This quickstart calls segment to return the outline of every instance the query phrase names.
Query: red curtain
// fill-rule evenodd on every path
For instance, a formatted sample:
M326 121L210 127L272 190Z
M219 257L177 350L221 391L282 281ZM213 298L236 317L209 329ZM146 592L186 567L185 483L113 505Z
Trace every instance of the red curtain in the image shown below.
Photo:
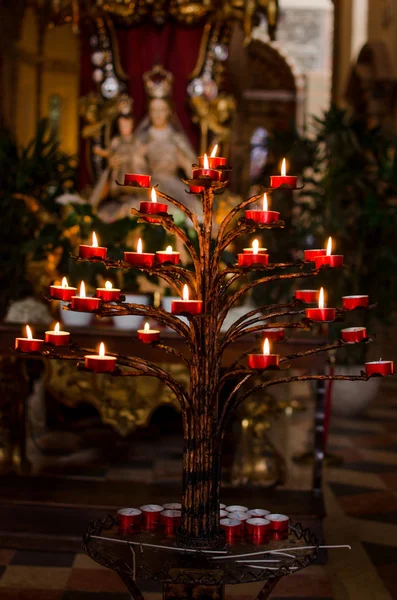
M134 113L136 125L147 112L147 98L144 89L142 75L157 63L161 64L174 75L173 92L172 94L176 113L184 130L190 139L194 147L198 148L199 140L198 130L192 122L188 104L187 87L190 74L196 64L204 25L186 26L175 23L167 23L164 27L159 28L149 24L143 24L138 27L126 29L118 28L117 33L121 65L129 77L127 84L128 93L134 100ZM80 94L84 95L95 88L92 79L92 68L90 58L90 50L87 36L82 36L81 61ZM83 146L80 142L80 186L84 187L88 182L88 173L86 167Z

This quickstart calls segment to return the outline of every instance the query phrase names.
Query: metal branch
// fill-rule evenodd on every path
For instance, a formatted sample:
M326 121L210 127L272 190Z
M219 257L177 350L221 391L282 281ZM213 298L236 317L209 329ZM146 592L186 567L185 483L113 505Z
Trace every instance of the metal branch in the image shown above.
M237 226L226 233L223 238L217 245L213 259L214 265L218 264L223 251L237 238L245 234L253 233L257 230L268 229L283 228L286 224L282 221L276 221L268 224L266 223L258 223L253 221L243 220L237 224Z
M267 265L259 264L254 264L248 267L241 267L237 265L228 267L219 272L218 277L221 281L226 275L233 274L247 275L254 271L268 271L273 270L277 268L285 269L286 268L298 267L302 268L307 265L302 261L297 262L281 263L271 263Z
M183 203L176 199L160 191L156 187L156 194L162 198L166 200L175 206L185 214L193 224L195 230L198 235L201 231L199 221L197 215L188 209Z
M164 344L160 342L154 342L151 344L154 348L165 351L166 353L171 354L176 357L184 364L189 368L190 366L190 360L186 358L183 354L170 346Z
M262 197L263 194L257 194L241 202L234 207L226 216L220 226L217 237L217 245L223 240L226 230L229 224L238 213L246 207L250 205Z
M294 308L302 304L300 301L294 300L289 303L279 304L273 304L260 307L254 309L250 311L238 319L233 323L229 329L228 333L232 333L236 329L249 318L254 316L259 313L262 315L267 311L282 308Z
M298 310L292 310L290 309L282 311L270 313L271 314L261 314L254 317L248 320L244 320L241 324L236 327L233 326L234 324L230 327L225 336L225 340L226 342L228 337L236 333L241 333L241 331L243 336L245 332L251 325L255 325L276 317L285 316L293 316L303 314L305 314L305 309L302 308ZM266 326L269 327L269 325Z

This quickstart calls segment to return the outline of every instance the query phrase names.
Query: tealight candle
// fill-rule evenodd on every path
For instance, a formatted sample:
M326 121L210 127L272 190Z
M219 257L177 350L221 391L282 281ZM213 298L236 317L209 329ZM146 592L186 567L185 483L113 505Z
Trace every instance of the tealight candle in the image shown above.
M259 518L267 517L267 515L271 514L271 511L263 509L251 509L253 510L249 510L248 513L252 518L261 517Z
M203 165L198 168L194 168L192 173L193 179L205 178L210 179L216 181L220 181L222 176L222 172L213 168L210 168L208 158L206 153L203 158Z
M222 503L220 503L219 506L220 510L222 510L226 509L226 505Z
M80 287L79 295L72 296L71 301L71 307L73 310L85 312L91 312L96 310L99 308L101 300L100 298L86 296L85 285L84 281L82 281Z
M251 209L245 211L245 215L247 219L250 219L260 223L271 223L279 220L280 216L280 212L272 211L268 210L268 202L267 195L268 194L264 193L263 200L263 205L262 209Z
M178 264L180 260L180 253L176 251L173 251L172 246L167 246L166 250L164 251L156 251L156 261L159 263L167 263Z
M63 277L61 285L50 285L50 297L57 300L70 301L72 296L76 295L77 288L69 286L66 277Z
M304 250L304 260L307 262L315 262L315 259L319 256L325 256L326 254L326 249L308 249Z
M151 177L150 175L140 174L125 174L124 179L124 184L125 186L132 185L137 185L140 187L149 187L150 185Z
M248 364L249 368L254 369L265 369L271 367L278 367L279 365L280 355L276 354L270 354L270 346L268 338L265 338L264 343L263 350L263 354L248 354Z
M226 511L229 513L236 512L247 512L249 508L241 505L231 505L226 507Z
M228 517L230 518L230 517L241 522L242 524L242 528L244 531L245 527L245 523L250 517L250 516L247 511L234 511L230 513L227 513Z
M188 187L190 188L190 192L196 194L200 194L204 191L204 187L203 186L191 185Z
M176 528L181 525L181 510L175 509L165 509L160 514L160 522L163 527L170 532L174 532Z
M224 509L220 509L219 513L220 519L225 518L227 518L228 517L230 513L229 513L225 510Z
M201 314L202 310L202 300L189 300L189 290L187 285L185 284L183 288L183 296L182 300L172 300L171 307L171 313L175 315L185 315L187 314L192 315L196 315Z
M155 257L155 253L144 253L143 250L142 240L139 238L137 246L137 252L124 252L124 260L129 263L139 268L145 268L145 267L149 268L153 266Z
M138 336L137 334L138 339L144 343L148 344L158 340L160 337L160 331L158 330L151 330L150 327L149 323L145 323L144 328L143 330L138 330L137 332Z
M286 160L287 159L283 158L281 169L281 175L277 176L270 176L270 188L277 188L284 185L296 190L297 184L297 176L286 176Z
M59 326L60 328L58 321L55 326L53 331L45 331L45 342L52 344L56 346L65 346L69 344L70 340L70 332L60 331Z
M332 255L332 239L333 238L329 237L325 256L315 256L315 265L317 269L323 266L338 267L343 266L344 256L342 255Z
M32 352L41 351L44 343L44 340L33 338L32 332L30 327L26 324L26 338L15 338L15 348L23 352Z
M359 342L367 337L366 327L352 327L350 328L346 328L341 330L341 339L347 343L355 343Z
M319 294L319 290L296 290L295 293L295 299L299 300L305 303L314 303L318 302Z
M95 232L92 232L92 245L79 245L79 257L87 259L92 258L96 258L105 259L107 255L107 247L99 247L98 242Z
M367 376L375 375L388 376L394 374L394 361L384 361L380 358L379 361L367 362L365 364L365 368Z
M119 523L121 529L138 529L142 521L142 511L136 508L122 508L117 511L117 519Z
M154 504L150 504L139 507L142 511L143 515L143 523L145 528L155 528L160 522L160 514L164 510L163 506Z
M306 317L311 320L317 322L329 322L335 320L336 316L336 308L326 308L324 305L324 290L321 286L319 294L318 308L310 308L306 309Z
M242 525L241 521L230 518L225 518L220 520L220 526L226 533L226 540L229 542L235 539L240 537L242 533Z
M166 503L162 505L164 510L181 510L182 506L181 503L175 502L171 502L173 503Z
M289 523L289 517L285 515L279 514L271 514L266 516L266 518L271 524L270 528L274 531L284 531L288 529Z
M220 166L225 166L226 164L226 157L218 157L216 156L218 148L218 144L216 144L213 149L209 157L208 158L208 166L210 169L213 168L215 169ZM205 167L205 155L199 157L199 166L201 167Z
M348 310L353 310L357 308L362 307L367 308L369 305L369 295L352 295L350 296L342 296L342 303L343 309Z
M258 239L254 239L251 247L245 248L243 249L243 253L248 254L254 254L252 253L259 254L266 254L267 252L267 248L261 247L259 247L259 241Z
M151 214L168 213L168 205L157 201L157 194L155 188L151 188L151 202L145 201L140 201L140 212L146 214Z
M283 328L268 328L264 330L265 337L267 337L269 341L275 341L273 342L283 341L285 338L285 332Z
M120 299L121 290L116 288L112 288L112 283L106 280L104 288L97 288L96 293L97 297L101 299L106 302L119 301Z
M268 519L257 517L255 518L249 518L246 522L246 530L247 536L254 539L258 543L262 542L265 537L270 533L271 529L271 523Z
M263 248L259 253L259 242L255 239L252 245L252 252L245 252L250 249L244 249L243 254L238 254L238 266L242 267L246 267L256 265L267 266L269 261L269 255L263 252Z
M105 355L105 347L103 342L101 342L99 347L99 351L97 355L84 355L85 365L86 369L90 370L96 373L105 373L114 372L116 365L116 357Z

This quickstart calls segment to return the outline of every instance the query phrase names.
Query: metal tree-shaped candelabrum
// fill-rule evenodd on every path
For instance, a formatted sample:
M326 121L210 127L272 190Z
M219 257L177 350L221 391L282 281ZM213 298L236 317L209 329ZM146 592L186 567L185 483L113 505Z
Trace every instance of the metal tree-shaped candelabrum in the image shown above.
M179 544L199 548L220 546L224 540L219 514L219 499L221 475L220 458L222 440L227 422L232 412L248 395L274 385L298 381L328 379L367 380L369 375L362 373L352 377L317 375L287 376L259 379L265 372L266 365L251 363L247 367L242 364L248 352L226 366L221 362L226 349L242 336L266 331L270 328L310 330L311 321L302 301L295 299L289 303L268 305L256 308L234 322L225 333L220 330L229 310L254 286L269 285L276 280L314 278L320 271L312 262L282 263L270 264L267 259L238 262L244 265L223 266L222 253L240 236L264 229L285 227L276 212L272 218L255 219L252 211L236 222L236 217L260 198L262 194L248 198L233 208L213 235L213 217L214 195L222 192L227 183L218 180L226 177L227 169L200 173L186 183L202 196L203 216L202 221L179 201L157 190L157 196L178 208L190 220L197 235L197 244L193 243L166 211L153 211L132 209L132 213L142 221L161 226L180 240L191 257L192 269L169 261L159 263L150 259L145 267L142 257L135 261L126 256L124 261L115 261L94 250L76 259L102 263L109 268L138 268L163 279L181 296L186 285L192 301L176 302L170 314L163 309L117 301L102 301L90 309L98 316L138 315L157 322L171 329L182 338L187 352L181 353L157 340L153 342L154 347L177 355L190 371L189 390L156 364L138 357L113 354L113 375L124 377L148 376L160 379L178 398L182 412L184 442L182 496L182 522L179 534ZM76 359L91 351L71 346L67 349L44 346L38 351L49 358ZM280 359L278 369L293 359L342 346L345 342L341 341ZM333 320L343 315L344 309L327 309L334 311L333 315L318 320ZM249 275L254 271L263 271L263 276L251 281ZM88 310L72 302L68 309ZM126 182L129 186L134 177L126 176ZM141 188L151 189L145 180ZM180 319L177 315L187 316L187 322ZM366 334L361 341L367 341Z

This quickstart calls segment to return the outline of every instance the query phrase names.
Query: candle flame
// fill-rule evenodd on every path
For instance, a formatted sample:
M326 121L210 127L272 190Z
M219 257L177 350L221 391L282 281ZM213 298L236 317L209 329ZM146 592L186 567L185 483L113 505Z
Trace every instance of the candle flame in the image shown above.
M112 283L110 281L106 281L105 284L105 289L110 290L112 289Z
M99 347L99 351L98 353L100 357L104 357L105 355L105 346L103 342L101 342Z
M259 254L258 253L259 247L259 243L258 239L254 239L252 243L253 253L255 255Z
M170 246L167 246L166 251L166 253L171 254L172 254L172 246L168 245Z
M68 282L66 277L63 277L62 280L62 288L67 288L68 286Z
M319 296L318 307L321 309L325 308L324 307L324 290L322 286L320 289Z
M270 346L269 339L267 338L265 338L263 346L263 354L265 355L269 355L270 353Z
M80 291L79 295L81 298L85 298L86 296L85 284L84 281L82 281L80 287Z
M216 157L216 156L218 149L218 144L215 144L215 146L213 148L210 156L212 157Z
M332 254L332 237L329 237L327 244L327 246L326 255L329 256Z
M150 330L150 326L148 322L146 322L144 326L144 330L145 332L149 332Z
M98 242L97 237L95 232L93 232L92 235L92 247L98 247Z
M268 211L268 202L267 193L264 193L263 198L263 211Z
M152 187L151 192L151 201L155 203L157 202L157 196L156 191L154 187Z
M54 327L54 331L55 333L59 333L59 331L60 327L59 322L57 322Z
M27 339L32 340L33 338L32 332L30 326L28 325L26 325L26 335Z
M183 288L183 301L188 301L189 299L189 290L187 285L185 284Z
M281 176L286 176L286 160L287 159L283 158L281 169Z
M204 163L204 168L207 169L209 168L209 163L207 155L208 154L204 154L204 158L203 165Z
M248 428L249 424L249 420L247 419L243 419L241 423L241 424L244 429Z
M143 247L141 238L139 238L137 245L137 252L138 254L142 254L143 250Z

